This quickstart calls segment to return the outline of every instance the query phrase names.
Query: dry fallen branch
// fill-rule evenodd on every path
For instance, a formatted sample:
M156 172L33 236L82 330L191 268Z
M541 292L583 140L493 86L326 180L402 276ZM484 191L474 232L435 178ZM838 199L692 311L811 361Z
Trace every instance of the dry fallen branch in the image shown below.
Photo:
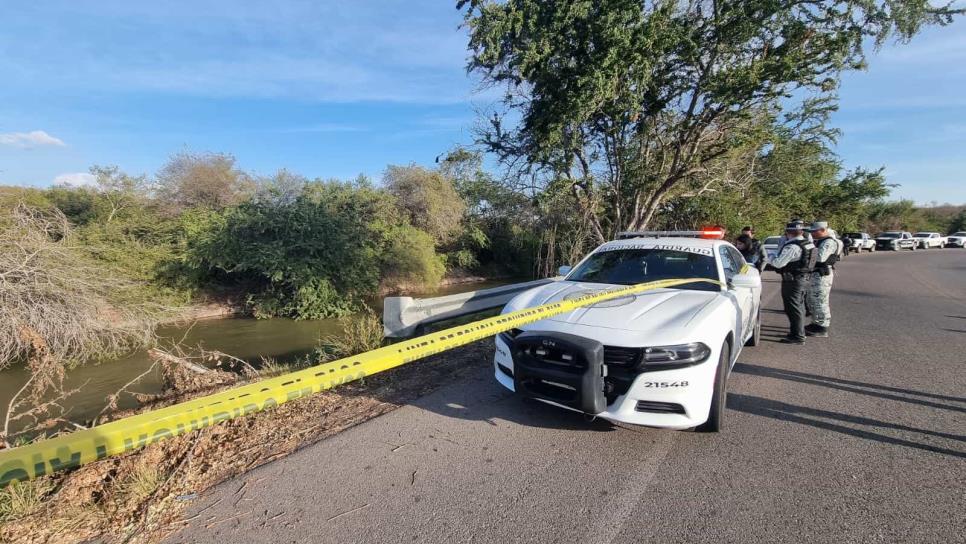
M131 303L129 295L139 286L98 264L92 256L96 249L78 247L72 243L70 224L59 210L38 210L20 203L7 215L0 218L0 369L17 360L26 360L32 348L31 342L36 336L44 341L47 355L60 363L80 362L95 356L117 354L136 345L153 341L152 316L158 312L146 304ZM31 331L26 337L23 331Z

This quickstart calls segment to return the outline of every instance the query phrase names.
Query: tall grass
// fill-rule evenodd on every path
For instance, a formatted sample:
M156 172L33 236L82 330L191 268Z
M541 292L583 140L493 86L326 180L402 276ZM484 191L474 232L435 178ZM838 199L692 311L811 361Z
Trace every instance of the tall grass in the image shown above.
M344 327L341 334L323 336L315 352L315 359L320 363L354 355L382 347L384 336L384 329L379 317L372 311L342 319Z
M54 484L46 478L24 482L14 481L4 489L0 489L0 522L6 522L28 516L36 512L42 507L45 497L53 490Z

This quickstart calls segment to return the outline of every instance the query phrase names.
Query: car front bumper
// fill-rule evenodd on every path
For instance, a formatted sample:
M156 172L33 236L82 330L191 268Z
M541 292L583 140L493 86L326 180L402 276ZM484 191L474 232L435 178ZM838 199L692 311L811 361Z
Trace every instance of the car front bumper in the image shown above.
M637 425L676 429L686 429L700 425L707 420L713 391L715 371L720 354L720 347L716 347L705 361L688 367L668 370L644 372L637 376L625 394L619 396L607 405L605 410L591 415L611 421ZM514 365L511 348L502 336L497 336L494 363L495 378L503 387L515 392L515 384L513 375ZM537 398L542 402L573 411L581 411L544 398Z

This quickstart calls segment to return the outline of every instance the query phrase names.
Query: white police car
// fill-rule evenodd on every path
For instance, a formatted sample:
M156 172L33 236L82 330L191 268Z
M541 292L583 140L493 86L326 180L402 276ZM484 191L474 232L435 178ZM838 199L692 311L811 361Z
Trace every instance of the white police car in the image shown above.
M569 272L562 266L566 279L520 293L505 306L505 313L627 285L663 279L694 278L713 280L646 292L585 307L499 335L496 340L495 375L501 385L524 396L614 421L675 429L697 428L702 431L718 431L722 424L728 375L743 346L759 343L761 278L756 268L747 265L736 248L721 239L723 232L719 231L628 233L597 248Z

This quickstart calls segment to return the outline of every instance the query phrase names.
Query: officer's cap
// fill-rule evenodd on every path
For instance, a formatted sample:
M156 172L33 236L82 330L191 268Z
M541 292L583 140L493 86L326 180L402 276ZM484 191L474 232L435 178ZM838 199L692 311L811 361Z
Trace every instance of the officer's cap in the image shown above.
M826 229L828 229L828 223L825 221L817 221L813 222L808 230L812 231L816 231Z
M794 220L786 224L785 230L804 230L805 225L802 221Z

